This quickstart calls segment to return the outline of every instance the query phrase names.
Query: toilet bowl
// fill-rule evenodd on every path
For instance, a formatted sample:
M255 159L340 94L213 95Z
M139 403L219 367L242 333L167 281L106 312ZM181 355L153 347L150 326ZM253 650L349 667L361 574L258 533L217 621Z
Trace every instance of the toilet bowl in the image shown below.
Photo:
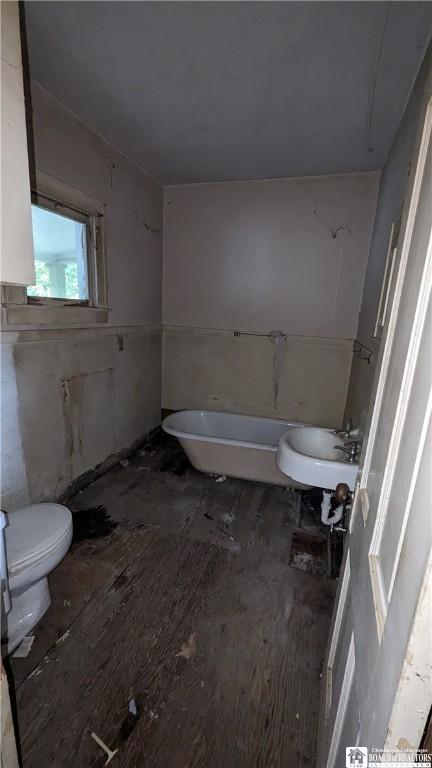
M52 502L32 505L10 513L5 532L8 586L10 598L10 610L6 613L5 630L1 633L7 637L7 653L13 651L41 618L49 606L51 601L47 576L61 561L69 549L72 539L72 515L66 507Z

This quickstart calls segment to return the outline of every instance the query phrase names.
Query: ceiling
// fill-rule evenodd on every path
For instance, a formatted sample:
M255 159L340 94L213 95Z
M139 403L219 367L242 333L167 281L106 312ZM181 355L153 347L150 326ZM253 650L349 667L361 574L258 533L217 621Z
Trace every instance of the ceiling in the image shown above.
M166 184L337 173L375 169L384 163L431 34L432 24L432 2L44 2L30 1L25 4L31 76L86 123L146 171Z

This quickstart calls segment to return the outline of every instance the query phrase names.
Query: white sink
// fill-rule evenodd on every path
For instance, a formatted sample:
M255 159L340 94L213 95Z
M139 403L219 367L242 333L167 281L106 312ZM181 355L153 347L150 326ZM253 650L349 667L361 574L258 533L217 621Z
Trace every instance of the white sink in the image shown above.
M337 445L343 446L346 440L335 434L334 430L314 427L291 427L281 438L279 442L276 461L279 468L283 473L291 477L296 481L327 489L335 489L338 483L345 482L353 492L358 471L358 462L350 463L345 453L333 447Z

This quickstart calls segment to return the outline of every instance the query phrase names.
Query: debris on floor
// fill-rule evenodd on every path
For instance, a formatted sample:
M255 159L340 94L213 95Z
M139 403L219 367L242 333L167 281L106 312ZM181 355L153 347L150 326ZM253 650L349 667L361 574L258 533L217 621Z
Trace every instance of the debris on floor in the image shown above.
M223 535L227 537L230 541L235 542L235 538L225 530L226 529L220 526L217 526L217 528Z
M35 639L35 635L29 635L24 637L21 643L16 649L13 654L13 658L26 658L30 652Z
M220 520L224 527L227 528L231 527L231 526L235 519L235 515L231 512L225 512L227 513L222 513L220 516Z
M224 482L226 480L226 476L224 475L220 475L222 476L218 476L215 482L220 483Z
M105 765L107 765L118 751L118 748L113 751L109 748L95 732L91 732L91 738L105 751L108 756L106 762L105 760Z
M42 667L40 666L38 666L29 674L27 679L30 680L30 679L39 675L40 675L42 671Z
M68 631L63 635L56 641L54 645L43 658L36 668L28 675L27 679L40 675L44 667L48 665L52 662L59 660L58 655L59 648L57 647L60 645L66 640L70 633L70 630L66 630Z
M328 556L328 546L327 539L319 536L313 535L303 530L296 530L293 534L289 564L293 567L306 572L318 575L327 575L329 569Z
M132 698L129 702L129 711L132 715L136 716L137 714L137 708L136 704L135 699Z
M120 463L121 466L125 468L129 466L130 463L128 459L124 458L125 459L121 459L119 463Z
M65 641L70 635L70 629L67 629L56 641L56 645L57 645Z
M39 675L42 673L44 667L54 661L58 661L57 650L57 643L50 649L40 662L36 668L32 670L30 674L28 675L27 679L30 679Z
M196 637L195 632L189 636L187 641L182 644L181 649L175 656L184 658L187 660L189 660L195 655L197 646L196 645Z

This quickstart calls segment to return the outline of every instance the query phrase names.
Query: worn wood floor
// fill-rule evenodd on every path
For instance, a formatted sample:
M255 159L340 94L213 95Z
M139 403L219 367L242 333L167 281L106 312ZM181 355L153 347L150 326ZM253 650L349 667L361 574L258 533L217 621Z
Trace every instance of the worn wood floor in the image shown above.
M299 496L283 489L229 479L222 483L193 471L171 442L158 442L103 477L69 502L72 510L89 509L102 504L117 525L112 531L94 529L95 538L78 541L50 579L53 603L36 630L36 641L27 659L13 659L21 743L24 768L102 767L107 756L89 735L94 731L116 754L110 764L115 768L300 768L314 765L320 676L336 582L290 567L291 537L299 525Z

